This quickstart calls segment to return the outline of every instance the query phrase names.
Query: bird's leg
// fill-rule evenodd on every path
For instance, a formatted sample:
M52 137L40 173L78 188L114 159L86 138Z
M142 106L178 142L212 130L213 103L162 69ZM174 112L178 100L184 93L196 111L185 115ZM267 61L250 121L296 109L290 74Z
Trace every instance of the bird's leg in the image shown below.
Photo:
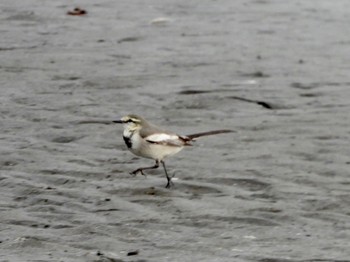
M170 188L173 184L171 180L172 177L169 177L169 176L166 169L165 163L162 159L161 162L163 166L166 176L167 180L167 183L166 188Z
M135 175L140 172L142 175L146 176L143 172L143 170L150 169L155 169L159 167L159 162L157 159L156 162L154 166L148 167L139 168L131 172L130 174Z

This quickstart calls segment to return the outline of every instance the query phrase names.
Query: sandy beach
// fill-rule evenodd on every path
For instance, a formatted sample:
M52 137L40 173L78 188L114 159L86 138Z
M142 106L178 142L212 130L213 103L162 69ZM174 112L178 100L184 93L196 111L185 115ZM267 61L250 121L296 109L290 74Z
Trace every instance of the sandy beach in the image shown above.
M157 0L142 1L82 0L73 1L5 0L0 2L0 117L0 262L45 261L134 262L169 261L306 262L350 262L350 79L349 75L350 31L350 1L326 1L228 0L179 1ZM233 133L203 138L177 155L166 160L168 170L174 177L174 188L165 189L166 180L162 168L147 172L147 176L130 176L129 172L139 167L154 164L151 160L139 158L129 153L122 139L122 126L110 122L130 113L139 114L158 125L183 135L216 129L234 129ZM86 11L84 15L68 15L76 6Z

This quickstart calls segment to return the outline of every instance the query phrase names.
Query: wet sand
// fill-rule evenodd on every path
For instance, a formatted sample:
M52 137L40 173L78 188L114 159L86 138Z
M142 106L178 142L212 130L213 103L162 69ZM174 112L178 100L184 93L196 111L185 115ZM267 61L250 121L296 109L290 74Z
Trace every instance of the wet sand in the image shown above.
M350 36L349 1L275 1L271 0L213 1L90 1L63 1L5 0L0 3L0 86L1 90L0 187L0 261L257 261L262 262L297 261L350 261L350 153L349 132L350 92L349 66ZM235 129L235 133L199 139L194 146L167 160L168 169L176 178L173 189L165 189L166 180L161 169L147 172L148 177L128 175L135 168L153 164L151 160L137 158L127 151L122 139L122 127L108 123L128 113L137 113L157 124L182 134L225 128ZM66 13L78 6L88 12L83 16L70 16Z

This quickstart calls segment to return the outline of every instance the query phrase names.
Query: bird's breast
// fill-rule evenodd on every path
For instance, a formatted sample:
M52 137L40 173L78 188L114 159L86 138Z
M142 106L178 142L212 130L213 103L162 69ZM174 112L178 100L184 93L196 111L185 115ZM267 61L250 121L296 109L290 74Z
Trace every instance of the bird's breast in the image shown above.
M134 132L129 130L124 130L123 137L123 139L128 149L132 151L134 150L138 150L141 146L142 140L141 142L142 138L139 136L138 132Z
M131 131L127 129L125 129L123 133L123 139L128 149L132 149L134 145L134 134L135 136L134 132Z

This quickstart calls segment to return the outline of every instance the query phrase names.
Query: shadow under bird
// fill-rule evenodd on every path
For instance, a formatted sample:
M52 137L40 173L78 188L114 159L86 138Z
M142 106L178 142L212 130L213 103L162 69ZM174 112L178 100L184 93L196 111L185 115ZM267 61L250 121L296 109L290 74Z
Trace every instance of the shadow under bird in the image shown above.
M138 156L155 160L155 165L148 167L141 167L131 172L134 176L138 173L145 175L143 171L149 169L154 169L158 168L160 163L162 164L167 180L166 189L172 185L171 178L168 174L165 164L164 159L181 151L186 146L192 146L191 142L200 137L225 133L233 132L232 130L224 129L198 133L182 136L172 132L163 129L150 123L143 118L136 115L133 114L122 117L120 120L112 121L116 123L124 124L123 138L126 145L132 153Z

